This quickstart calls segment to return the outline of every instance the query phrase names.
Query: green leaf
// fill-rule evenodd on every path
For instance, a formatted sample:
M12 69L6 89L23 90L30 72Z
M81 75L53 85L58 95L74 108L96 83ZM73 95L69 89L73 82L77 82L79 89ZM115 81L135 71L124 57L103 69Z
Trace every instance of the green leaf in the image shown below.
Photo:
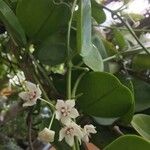
M60 29L60 27L61 27L67 24L70 15L70 11L69 7L63 4L57 5L58 4L54 4L53 0L20 0L18 3L17 9L16 12L19 19L27 34L29 38L38 40L42 40L46 38L53 33Z
M13 12L7 4L2 0L0 0L0 18L5 25L8 31L11 35L12 37L17 43L18 44L21 46L25 46L26 44L26 39L24 31L21 26L17 18Z
M108 73L100 72L93 72L86 74L82 79L79 84L78 91L77 89L78 94L83 94L82 96L78 98L78 102L79 106L83 111L89 115L93 115L94 116L107 118L108 117L113 118L122 116L128 112L131 108L134 103L133 98L133 96L131 92L128 88L121 84L119 80L114 76Z
M125 115L120 118L119 122L125 125L125 124L129 124L132 120L134 114L135 108L135 101L134 99L132 107L130 109ZM131 80L130 78L130 80L126 78L121 74L118 74L116 75L121 82L123 84L130 89L134 96L134 89L133 84Z
M103 23L106 19L106 15L104 11L100 5L94 0L91 0L92 10L92 15L93 17L97 22L99 24Z
M127 44L125 39L121 32L119 30L115 29L113 29L114 41L116 44L117 45L119 46L119 50L121 50L121 51L125 50L126 47L127 49Z
M108 57L107 53L102 40L97 30L96 29L92 37L92 41L93 43L97 48L103 59Z
M126 136L121 136L121 137L117 139L113 142L104 148L104 150L149 150L150 148L150 143L142 138L138 136L132 135L124 135Z
M84 56L83 59L84 63L94 71L103 71L104 67L103 65L103 61L101 56L98 50L94 45L93 47L88 54L89 55Z
M137 112L145 110L149 108L150 108L150 84L144 81L140 80L137 78L133 78L132 80L134 89L135 97L135 111Z
M119 119L117 118L107 118L97 117L93 117L96 122L101 125L111 125L117 120Z
M66 49L67 51L66 45L64 39L62 39L62 34L61 36L58 34L56 34L51 36L47 39L46 39L38 49L37 54L38 57L41 62L47 65L51 65L51 66L59 64L64 62L66 58Z
M113 44L105 39L102 39L104 45L107 53L109 55L107 56L111 56L114 55L118 53L118 51Z
M139 70L143 70L150 69L150 55L144 54L139 54L134 57L132 62L134 63L132 65L133 69Z
M106 50L102 41L100 35L97 30L95 30L93 31L92 42L94 45L98 50L103 59L107 57L108 56ZM108 63L104 63L104 67L105 69L103 70L108 71L109 69Z
M150 116L149 115L141 114L137 114L136 116L135 114L131 123L135 130L142 136L146 139L150 141Z
M88 54L91 50L92 46L91 45L91 4L90 0L83 0L79 2L79 11L77 19L77 46L78 52L79 52L82 57L83 55L83 57L88 55Z

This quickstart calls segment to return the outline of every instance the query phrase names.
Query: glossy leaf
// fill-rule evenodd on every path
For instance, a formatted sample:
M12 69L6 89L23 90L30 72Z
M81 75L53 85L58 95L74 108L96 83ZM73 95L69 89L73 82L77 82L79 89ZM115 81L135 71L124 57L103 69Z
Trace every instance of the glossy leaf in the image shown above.
M64 41L64 39L62 39L62 37L56 34L52 36L45 40L39 48L38 47L37 55L40 61L45 64L53 66L54 65L56 65L64 62L66 58L66 49L67 51L66 45Z
M58 30L58 29L66 24L69 18L70 14L70 10L68 6L61 4L60 5L54 4L53 0L20 0L18 3L17 11L16 12L18 17L28 36L28 37L39 40L42 40L46 38L50 35Z
M123 116L120 118L119 122L123 124L129 124L132 120L135 110L135 100L133 100L133 104L129 111ZM131 80L132 79L128 79L126 78L122 75L120 74L115 75L118 77L122 84L123 84L130 89L133 94L133 98L134 96L134 89L133 84Z
M147 82L140 80L136 78L133 78L132 80L134 89L135 97L135 111L137 112L142 111L146 109L150 108L150 86Z
M103 59L107 57L108 56L105 48L102 40L97 30L95 30L95 32L92 37L92 41L95 46L95 48L96 46Z
M119 119L117 118L107 118L97 117L93 117L96 122L101 125L111 125L117 120Z
M7 4L2 0L0 0L0 18L5 25L8 31L11 35L12 37L17 43L18 44L21 46L25 46L26 42L26 39L24 31L21 26L17 18L13 12Z
M79 11L77 19L77 45L78 51L82 57L87 56L90 52L92 47L91 44L91 4L90 0L83 0L79 2Z
M150 141L150 116L149 115L141 114L137 114L136 116L135 114L131 123L135 130L142 136L146 139Z
M99 24L103 23L106 19L106 16L104 11L100 5L94 0L91 0L92 10L92 15L93 17L97 22Z
M137 70L143 70L150 69L150 56L146 54L139 54L135 56L133 60L133 64L132 67Z
M150 148L150 143L142 138L138 136L132 135L124 135L126 136L121 136L121 137L117 139L113 142L104 148L104 150L135 150L133 149L140 150L149 150Z
M103 65L103 61L101 56L98 50L94 45L93 47L88 54L89 55L84 56L83 59L84 63L94 71L103 71L104 67Z
M108 117L113 118L122 116L128 112L131 108L134 103L133 98L133 96L131 92L128 88L121 84L119 80L114 76L108 73L101 72L92 72L87 74L82 78L82 79L79 85L78 90L78 94L84 94L80 97L79 97L77 102L82 110L89 115L91 115L99 117Z

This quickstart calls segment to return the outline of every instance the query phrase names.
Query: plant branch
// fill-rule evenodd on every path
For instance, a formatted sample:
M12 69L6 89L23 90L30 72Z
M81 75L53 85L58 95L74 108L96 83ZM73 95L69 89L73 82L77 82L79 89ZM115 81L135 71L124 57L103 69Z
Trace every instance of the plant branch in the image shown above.
M102 7L114 15L116 15L118 18L125 26L134 38L137 42L143 49L147 54L150 54L150 53L140 41L132 29L128 23L123 20L121 16L120 16L114 11L105 6L100 4L101 8Z

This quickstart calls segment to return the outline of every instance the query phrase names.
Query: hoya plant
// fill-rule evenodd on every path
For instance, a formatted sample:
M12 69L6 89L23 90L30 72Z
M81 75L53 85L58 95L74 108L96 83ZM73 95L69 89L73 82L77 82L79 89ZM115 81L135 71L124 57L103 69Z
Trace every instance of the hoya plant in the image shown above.
M140 25L147 20L148 10L144 15L128 14L124 11L130 2L126 0L122 1L122 5L119 9L113 10L107 6L108 1L88 0L0 0L0 150L21 150L25 149L32 150L47 150L49 149L64 150L149 150L150 148L150 56L150 43L143 38L149 30L149 23ZM104 25L109 11L115 23L108 26Z

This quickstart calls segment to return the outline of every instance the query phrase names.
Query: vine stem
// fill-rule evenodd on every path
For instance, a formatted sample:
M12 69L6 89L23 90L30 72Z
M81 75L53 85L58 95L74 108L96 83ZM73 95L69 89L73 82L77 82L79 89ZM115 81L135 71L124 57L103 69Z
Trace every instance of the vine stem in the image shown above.
M120 16L114 11L105 6L100 4L101 8L102 7L114 15L116 15L118 18L125 26L134 38L137 42L143 49L146 53L150 55L150 53L145 47L145 45L144 47L142 43L141 43L136 35L128 23L123 20L121 16Z
M40 98L38 99L46 103L50 106L53 111L55 111L56 108L55 107L53 104L45 100L45 99Z
M55 117L55 113L53 113L49 126L49 128L50 130Z
M67 64L67 92L66 90L67 99L71 99L71 82L72 68L72 64L70 54L71 54L70 49L70 35L72 22L73 16L77 2L77 0L74 0L71 10L71 14L70 19L68 23L67 39L67 57L68 55ZM77 144L78 141L76 142L75 143L72 148L72 150L79 150L79 146ZM74 140L76 141L76 139Z

